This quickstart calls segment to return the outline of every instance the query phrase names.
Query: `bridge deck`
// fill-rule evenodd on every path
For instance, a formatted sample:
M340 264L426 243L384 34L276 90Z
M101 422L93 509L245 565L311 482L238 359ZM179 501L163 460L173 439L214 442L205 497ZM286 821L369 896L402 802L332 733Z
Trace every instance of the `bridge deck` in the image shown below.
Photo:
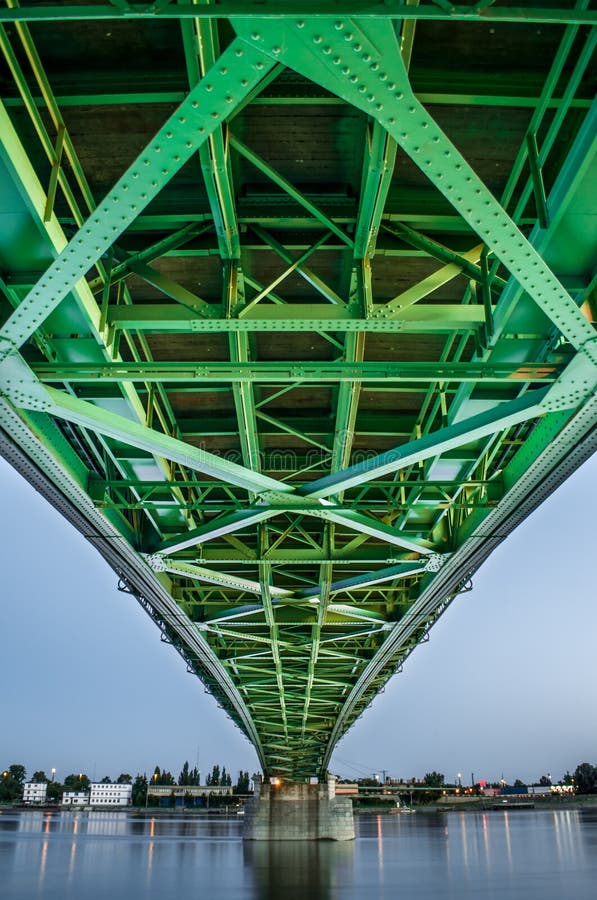
M0 449L89 537L257 749L266 772L298 779L324 772L334 745L413 650L486 556L594 447L597 371L595 331L595 15L588 2L535 4L415 2L289 3L36 4L8 0L0 17Z

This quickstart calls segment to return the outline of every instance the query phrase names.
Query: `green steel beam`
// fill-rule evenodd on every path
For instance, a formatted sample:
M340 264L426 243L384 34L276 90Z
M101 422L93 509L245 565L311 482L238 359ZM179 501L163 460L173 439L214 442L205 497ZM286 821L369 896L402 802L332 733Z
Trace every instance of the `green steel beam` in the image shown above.
M262 53L247 48L240 41L233 41L210 72L201 80L157 134L73 238L0 330L0 361L24 342L43 322L81 278L195 152L221 124L223 109L230 116L236 107L259 82L275 62L265 61Z
M237 384L264 382L272 383L301 382L385 381L398 383L460 382L483 382L489 384L510 384L514 382L538 382L547 383L555 381L563 368L559 363L535 362L516 363L506 362L435 363L417 362L324 362L281 363L265 361L248 362L246 351L235 353L236 359L229 363L223 362L206 363L198 362L108 363L89 364L83 363L36 363L31 368L42 382L57 382L102 384L120 382L157 382L164 383L231 382ZM251 420L243 416L238 420L255 431L254 413ZM236 333L236 340L246 339L246 333Z
M419 439L348 468L339 473L322 478L301 489L311 498L324 498L430 458L439 456L449 450L472 442L543 414L548 410L542 403L546 398L548 388L525 393L516 399L504 402L484 412L438 430Z
M313 287L327 300L331 303L343 306L344 302L338 294L308 267L303 264L300 260L294 260L292 255L285 247L263 228L260 225L252 224L252 231L263 240L265 246L274 250L283 260L294 268L304 279L309 284ZM328 243L329 235L325 235L323 239L323 243ZM243 310L243 317L247 315L248 310Z
M124 417L50 387L46 389L48 398L46 412L69 421L155 455L177 462L194 471L199 471L218 479L256 493L272 490L279 492L293 491L291 487L282 482L249 470L237 464L130 420ZM23 397L19 404L26 407L37 404L37 399ZM4 371L0 367L0 381Z
M594 337L594 330L551 271L467 162L414 95L405 70L391 23L363 20L338 19L333 26L311 20L273 26L265 19L249 28L239 21L236 25L237 32L250 47L259 47L266 53L303 73L378 120L460 214L483 239L529 294L575 347L586 346ZM597 363L597 345L587 351Z
M401 0L344 0L340 13L336 0L296 0L284 3L283 12L277 0L223 0L217 5L198 8L191 4L170 4L160 9L153 4L130 4L120 9L108 4L51 5L29 4L25 7L0 10L0 22L30 21L67 21L121 19L149 19L154 20L208 18L230 19L236 22L253 21L257 18L268 18L275 21L284 17L304 16L325 22L337 19L339 15L365 18L414 19L457 22L466 21L491 23L510 22L518 23L591 25L597 23L597 13L593 11L579 11L569 7L498 7L487 4L480 8L455 4L448 10L431 4L415 7L406 7Z
M351 249L354 244L353 239L315 204L299 190L287 179L278 172L258 154L229 132L228 137L229 144L260 171L264 174L294 200L303 207L328 230L335 234Z
M108 323L119 329L145 332L198 333L237 331L269 332L284 331L315 331L385 333L403 333L449 332L476 329L485 323L485 314L482 307L468 306L457 304L426 304L401 311L391 318L376 317L377 310L383 308L383 304L375 304L372 309L372 318L363 318L361 312L350 307L314 304L290 304L283 306L259 306L240 319L228 319L218 316L208 320L181 306L157 304L153 305L113 306L108 309Z

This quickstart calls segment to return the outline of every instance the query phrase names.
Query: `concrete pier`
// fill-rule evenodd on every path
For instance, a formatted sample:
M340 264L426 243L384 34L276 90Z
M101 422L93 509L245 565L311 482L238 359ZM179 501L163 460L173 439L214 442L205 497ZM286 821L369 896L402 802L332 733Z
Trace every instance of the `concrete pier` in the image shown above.
M316 784L286 782L275 779L255 784L255 796L246 809L244 839L256 841L353 840L355 835L351 798L335 796L335 779L330 778L327 782Z

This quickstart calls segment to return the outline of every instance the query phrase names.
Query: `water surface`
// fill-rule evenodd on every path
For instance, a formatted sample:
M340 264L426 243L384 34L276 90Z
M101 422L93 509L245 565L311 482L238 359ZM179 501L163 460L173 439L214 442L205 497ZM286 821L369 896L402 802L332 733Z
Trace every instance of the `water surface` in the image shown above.
M354 900L389 898L448 900L474 898L542 900L594 900L597 895L597 809L580 810L419 813L412 815L363 815L356 817L357 837L353 843L242 843L242 818L202 817L180 814L146 815L129 812L20 812L0 811L0 897L10 900L80 900L131 900L135 898L217 898L221 900Z

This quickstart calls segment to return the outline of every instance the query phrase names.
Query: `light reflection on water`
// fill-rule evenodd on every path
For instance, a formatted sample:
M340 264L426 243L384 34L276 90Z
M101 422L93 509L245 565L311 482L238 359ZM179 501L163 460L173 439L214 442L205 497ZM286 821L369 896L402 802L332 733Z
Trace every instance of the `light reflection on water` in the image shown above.
M117 812L57 812L0 810L0 897L10 900L52 900L156 898L239 900L356 900L392 897L449 900L465 898L525 898L594 900L597 875L597 809L542 811L508 811L404 815L364 815L356 818L357 838L354 842L242 842L242 822L236 818L205 817L168 813L154 815Z

